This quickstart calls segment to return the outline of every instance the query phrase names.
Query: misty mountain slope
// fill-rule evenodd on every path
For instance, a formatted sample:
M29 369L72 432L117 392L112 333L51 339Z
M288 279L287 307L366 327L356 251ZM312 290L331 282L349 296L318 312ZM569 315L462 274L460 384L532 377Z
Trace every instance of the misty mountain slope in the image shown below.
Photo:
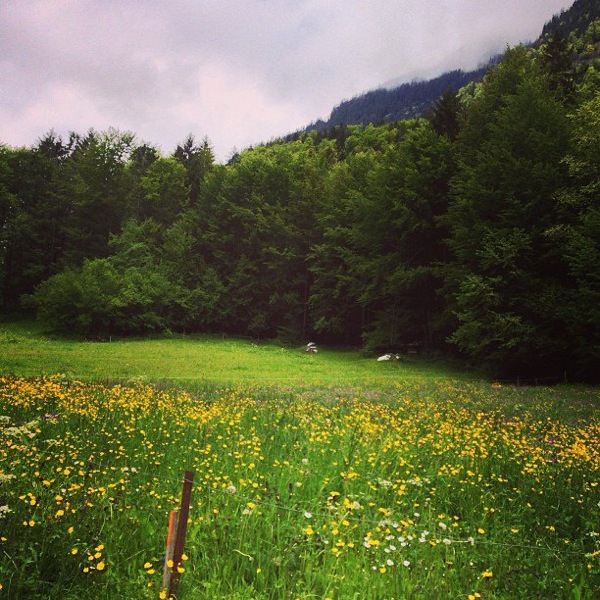
M408 119L424 115L434 101L450 88L456 91L470 83L480 81L487 70L487 66L468 72L457 70L451 71L429 80L408 82L391 89L383 88L372 90L348 100L344 100L334 108L327 120L319 120L308 125L303 131L324 131L340 125L375 124ZM600 2L596 0L576 0L570 8L555 16L545 24L539 37L532 45L539 46L546 37L559 31L566 39L573 34L580 38L586 31L592 22L600 18ZM488 66L495 64L500 57L492 57ZM292 139L302 132L290 135L285 139Z
M433 101L443 94L446 89L450 88L457 90L471 82L481 80L486 71L486 67L467 72L456 70L448 72L430 80L418 81L403 84L393 89L387 89L383 88L371 91L352 99L343 101L333 109L327 122L319 121L306 128L320 130L344 124L364 124L389 122L412 118L422 115L429 107Z

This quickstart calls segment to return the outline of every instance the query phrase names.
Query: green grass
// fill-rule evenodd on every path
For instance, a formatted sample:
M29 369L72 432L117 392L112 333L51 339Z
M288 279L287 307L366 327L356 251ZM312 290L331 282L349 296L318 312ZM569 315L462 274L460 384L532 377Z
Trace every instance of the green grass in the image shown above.
M183 472L193 470L194 483L179 600L362 599L595 599L600 594L600 389L589 386L515 387L454 376L446 369L423 363L378 363L354 353L330 350L311 356L275 345L207 337L95 342L51 338L31 324L4 324L1 335L0 422L0 599L147 600L159 598L168 513L180 504Z
M87 341L51 335L38 322L0 322L0 373L30 376L61 373L87 380L107 380L140 379L150 381L202 382L286 382L302 384L345 382L379 381L418 377L437 378L457 374L444 364L427 362L407 357L400 361L377 362L374 357L364 357L358 351L322 348L318 354L306 354L303 347L290 348L271 342L255 343L251 341L217 336L196 335L143 339L113 339L109 341Z

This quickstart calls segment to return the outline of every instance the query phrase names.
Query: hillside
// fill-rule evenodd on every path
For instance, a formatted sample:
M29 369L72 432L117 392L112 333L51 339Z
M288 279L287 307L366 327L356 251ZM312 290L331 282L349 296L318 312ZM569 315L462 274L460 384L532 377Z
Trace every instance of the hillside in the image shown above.
M343 101L333 109L328 119L315 121L306 127L305 131L315 130L322 131L341 125L386 123L423 116L435 101L448 89L458 90L471 82L476 82L482 79L488 67L496 63L500 57L492 57L487 66L471 71L454 70L429 80L407 82L392 89L380 88ZM580 39L589 36L589 24L600 17L600 3L596 0L576 0L570 8L553 17L543 28L540 36L532 45L538 48L548 36L558 32L568 39L572 34ZM587 52L585 59L599 56L597 34L592 43L595 52L590 53L589 43L583 48L574 48L577 56ZM292 134L285 139L294 139L297 134Z
M586 33L590 23L600 18L600 3L596 0L576 0L571 8L556 15L547 23L544 26L539 40L543 40L547 36L560 31L564 37L568 37L572 34L580 37Z
M471 82L481 80L486 71L485 66L476 70L467 72L456 70L445 73L433 79L406 83L392 89L379 88L349 100L345 100L333 109L327 122L320 120L308 126L307 129L322 130L344 124L375 124L413 118L423 115L433 101L442 95L444 91L450 88L457 90Z

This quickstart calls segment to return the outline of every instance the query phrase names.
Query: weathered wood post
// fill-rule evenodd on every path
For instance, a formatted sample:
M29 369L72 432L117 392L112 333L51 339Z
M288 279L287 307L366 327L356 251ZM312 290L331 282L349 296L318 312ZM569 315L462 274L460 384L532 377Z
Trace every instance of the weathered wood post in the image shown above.
M171 564L168 591L168 598L173 597L177 594L182 566L182 558L184 551L184 547L187 530L194 473L190 471L186 471L184 476L182 494L181 506L178 515L176 527L176 531L171 562L166 558L166 564Z
M162 589L164 590L168 590L170 586L172 570L169 566L170 562L172 563L174 555L175 537L175 532L177 528L178 518L178 510L171 510L169 517L169 521L166 545L165 559L163 572Z

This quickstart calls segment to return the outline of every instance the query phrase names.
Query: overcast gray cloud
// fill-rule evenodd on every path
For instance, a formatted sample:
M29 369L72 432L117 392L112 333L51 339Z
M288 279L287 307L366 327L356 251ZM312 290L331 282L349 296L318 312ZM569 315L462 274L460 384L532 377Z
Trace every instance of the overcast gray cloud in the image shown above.
M570 7L572 0L329 0L4 0L0 1L0 142L13 146L30 145L51 128L61 134L113 127L134 132L141 139L158 145L167 154L189 133L209 137L220 160L225 160L234 147L241 148L293 131L320 117L326 117L339 101L390 82L435 76L448 69L474 67L507 45L537 38L544 23L562 9Z

